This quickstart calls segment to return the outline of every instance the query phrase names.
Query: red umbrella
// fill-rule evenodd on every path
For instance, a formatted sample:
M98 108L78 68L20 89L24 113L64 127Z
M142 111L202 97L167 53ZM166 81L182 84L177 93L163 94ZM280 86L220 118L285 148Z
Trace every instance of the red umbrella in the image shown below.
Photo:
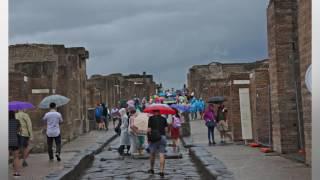
M145 114L146 113L153 113L153 112L158 110L159 112L160 110L160 114L176 114L175 110L171 108L171 107L166 104L152 104L148 106L144 109Z

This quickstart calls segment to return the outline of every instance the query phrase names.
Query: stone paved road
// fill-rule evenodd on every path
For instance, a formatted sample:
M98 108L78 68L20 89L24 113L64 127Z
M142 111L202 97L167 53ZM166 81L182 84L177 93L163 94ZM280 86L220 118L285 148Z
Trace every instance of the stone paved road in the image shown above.
M83 180L96 179L106 179L104 180L113 179L143 179L147 180L152 179L161 179L157 173L159 172L159 162L158 157L155 164L155 174L153 175L148 174L147 171L149 168L149 159L133 159L130 157L120 157L116 151L107 150L110 148L105 148L101 153L96 156L91 168L87 169L81 179ZM162 179L170 179L174 180L187 179L201 179L199 175L195 166L191 160L188 154L188 150L181 147L182 159L166 159L165 176L166 177ZM111 144L111 146L118 144L119 139L115 139ZM107 159L105 161L101 161L100 162L101 158Z
M92 131L80 136L76 139L66 144L62 147L62 151L61 155L62 161L60 162L55 161L51 162L49 161L47 153L43 153L31 154L27 160L29 166L21 169L21 174L22 176L18 179L29 180L37 180L44 179L45 176L51 173L64 168L64 162L66 162L74 157L75 154L81 150L84 150L97 144L96 141L103 139L107 139L114 135L114 130L107 131L109 132L101 131ZM12 164L10 164L8 174L9 179L16 179L12 175L13 173Z
M222 161L226 165L228 169L234 173L236 179L241 180L271 180L311 180L311 168L304 165L304 164L293 161L280 156L266 156L266 154L260 152L259 149L253 148L243 145L227 144L229 145L220 145L219 142L220 141L218 132L215 129L215 139L218 144L215 146L208 146L207 133L207 129L205 126L203 121L198 120L194 121L191 121L191 131L192 135L193 143L199 146L203 146L215 157Z

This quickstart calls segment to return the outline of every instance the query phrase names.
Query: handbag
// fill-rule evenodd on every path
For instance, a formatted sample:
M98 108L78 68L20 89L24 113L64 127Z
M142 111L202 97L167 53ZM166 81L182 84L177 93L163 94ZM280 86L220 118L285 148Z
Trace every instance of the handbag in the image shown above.
M208 128L213 128L215 125L214 121L210 120L212 121L208 121L207 120L206 125Z

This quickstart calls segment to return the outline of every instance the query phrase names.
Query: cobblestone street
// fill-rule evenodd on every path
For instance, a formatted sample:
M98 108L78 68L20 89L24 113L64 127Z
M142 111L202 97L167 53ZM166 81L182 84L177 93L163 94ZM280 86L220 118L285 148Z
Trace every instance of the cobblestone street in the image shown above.
M174 180L185 179L201 179L201 178L194 164L191 160L189 156L188 150L180 147L180 151L184 157L181 159L166 159L165 170L165 178L160 178L159 174L159 160L157 157L155 164L155 174L153 175L148 174L147 171L150 167L149 163L149 159L144 158L142 159L134 159L127 156L123 157L119 156L115 150L111 150L107 146L100 154L96 155L93 163L91 168L87 169L81 179L83 180L94 179L146 179L170 179ZM118 137L117 139L112 142L111 146L117 145L119 141ZM168 151L170 151L171 147L167 147Z

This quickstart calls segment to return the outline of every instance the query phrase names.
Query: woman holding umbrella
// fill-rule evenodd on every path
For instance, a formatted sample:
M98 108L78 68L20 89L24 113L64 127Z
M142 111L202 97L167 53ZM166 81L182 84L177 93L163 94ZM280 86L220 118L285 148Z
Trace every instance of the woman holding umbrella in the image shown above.
M23 161L22 166L27 166L26 158L29 156L29 153L31 149L29 143L30 145L30 142L33 138L32 123L30 118L28 114L24 112L25 110L29 109L33 109L34 107L31 103L27 102L17 101L11 101L13 102L9 102L9 110L13 111L17 111L19 112L15 113L15 118L19 121L20 125L20 129L18 137L19 145L19 147L22 151L23 158L22 156Z

